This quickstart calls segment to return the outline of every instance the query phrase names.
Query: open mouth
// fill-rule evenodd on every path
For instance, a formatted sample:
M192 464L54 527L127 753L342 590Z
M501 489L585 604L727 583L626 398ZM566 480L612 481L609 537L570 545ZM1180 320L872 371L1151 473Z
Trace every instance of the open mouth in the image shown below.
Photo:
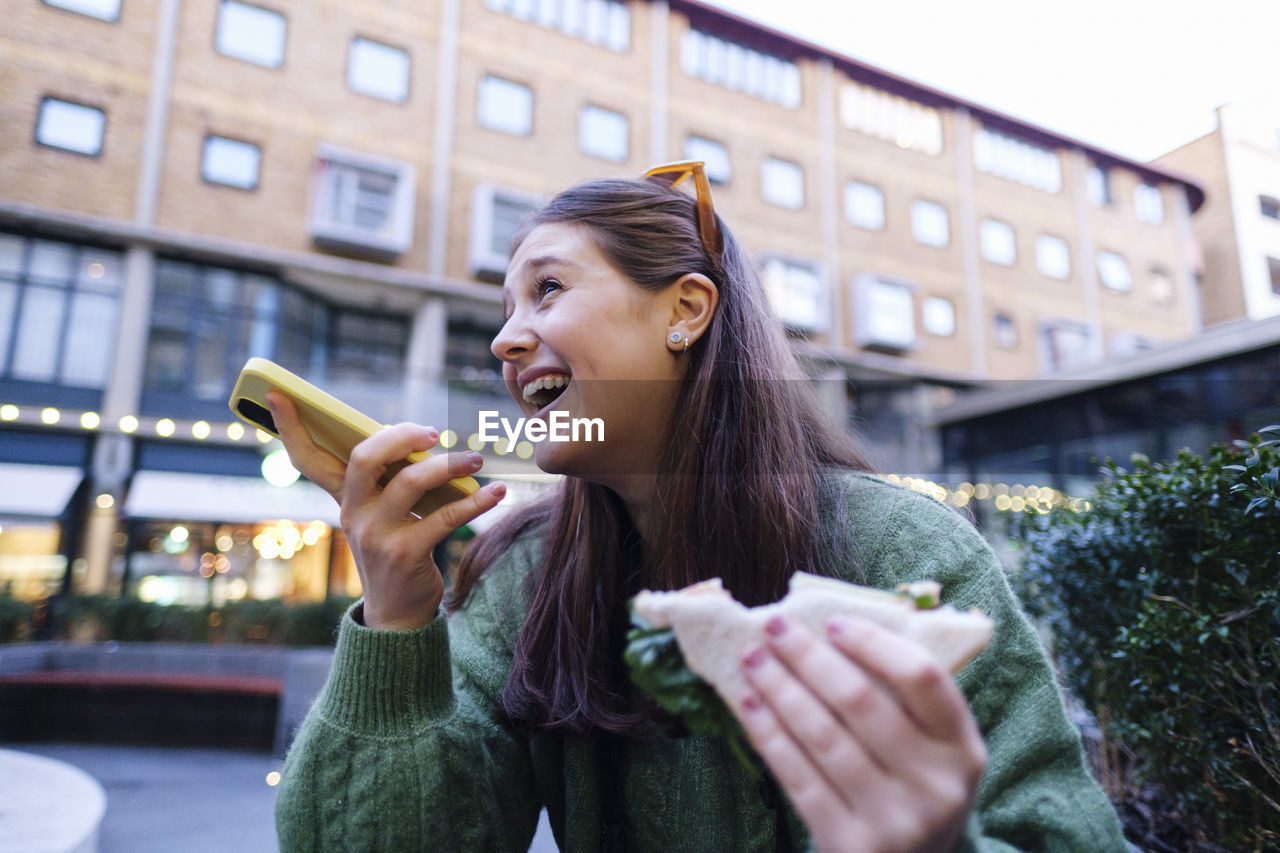
M570 380L567 374L547 374L537 378L522 388L522 396L525 402L534 407L536 411L541 411L554 403L564 392Z

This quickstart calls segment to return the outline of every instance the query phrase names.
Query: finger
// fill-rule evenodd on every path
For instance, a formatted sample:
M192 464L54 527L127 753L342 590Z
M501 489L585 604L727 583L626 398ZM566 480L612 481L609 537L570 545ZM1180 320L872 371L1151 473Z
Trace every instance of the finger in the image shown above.
M374 499L383 491L380 481L388 466L406 459L411 453L427 450L434 446L440 434L433 428L407 423L402 423L382 429L362 441L352 450L349 461L344 492L344 503L353 501L358 505Z
M292 464L301 474L336 498L341 494L346 476L346 464L332 454L316 445L307 429L302 425L292 400L282 393L273 390L266 393L265 397L278 433Z
M828 625L828 637L833 646L869 672L890 690L904 709L925 733L939 740L950 740L976 734L977 729L965 699L950 673L928 649L913 640L885 629L870 621L839 613L831 618Z
M834 825L847 816L848 810L845 802L796 741L775 710L757 691L741 697L737 709L744 731L755 750L765 762L802 820L808 827L822 827Z
M762 665L748 668L746 674L775 709L788 728L832 782L842 788L864 783L872 764L881 771L894 770L901 761L899 745L918 735L914 722L907 717L890 694L880 687L865 671L803 625L776 614L764 625L769 650L777 657L778 676L766 660ZM774 681L772 687L757 683L756 679Z
M508 492L504 483L491 483L468 496L449 503L422 519L418 524L433 528L439 540L443 540L447 535L498 505Z
M472 475L479 471L483 464L483 455L473 451L433 456L408 465L400 470L384 485L381 500L389 514L408 515L423 495L441 487L451 480Z

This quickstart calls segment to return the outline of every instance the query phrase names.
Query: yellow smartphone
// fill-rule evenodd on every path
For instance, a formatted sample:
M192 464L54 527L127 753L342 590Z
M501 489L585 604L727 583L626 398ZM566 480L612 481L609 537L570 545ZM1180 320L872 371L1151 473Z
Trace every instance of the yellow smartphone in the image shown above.
M266 392L276 390L290 398L296 407L300 421L316 444L346 462L357 443L386 427L380 423L271 361L256 357L248 360L238 377L228 404L235 415L251 425L278 438L279 434L266 401ZM424 516L448 503L476 492L480 484L470 476L453 479L442 486L424 494L411 510L415 515ZM429 457L429 452L412 453L407 459L389 466L380 481L384 484L407 465Z

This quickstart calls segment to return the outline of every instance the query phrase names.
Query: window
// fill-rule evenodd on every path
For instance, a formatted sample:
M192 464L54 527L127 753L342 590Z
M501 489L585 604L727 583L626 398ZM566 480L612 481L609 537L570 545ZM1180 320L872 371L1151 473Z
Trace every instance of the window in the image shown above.
M102 151L105 126L105 114L101 109L47 97L42 99L36 125L36 141L43 145L97 157Z
M617 0L485 0L485 5L492 10L509 14L513 16L619 52L627 50L630 45L630 12L625 3Z
M160 258L155 266L155 292L143 383L143 411L170 412L178 405L190 410L189 401L204 401L210 414L223 406L239 371L248 357L267 357L298 373L330 385L336 382L376 385L402 374L410 327L405 317L345 309L331 304L268 275Z
M347 73L348 85L352 91L389 101L399 103L408 100L410 61L407 51L356 36L352 41L349 52Z
M911 206L911 215L912 233L918 243L935 247L945 247L949 242L949 228L947 211L941 204L923 200L914 200Z
M1097 266L1099 277L1104 285L1112 290L1123 291L1128 291L1132 289L1132 278L1129 267L1125 259L1117 253L1106 251L1100 251L1097 256Z
M849 223L858 227L870 230L883 230L885 226L885 206L883 193L878 187L858 181L850 181L845 184L844 197L845 216Z
M59 8L112 22L118 21L121 2L117 0L43 0L47 5Z
M840 90L839 111L842 124L847 128L893 143L899 147L937 156L942 150L942 127L938 110L896 95L892 95L876 88L855 83L846 83Z
M203 179L210 182L250 190L257 188L260 171L260 150L257 145L224 137L210 135L205 138L202 157L201 174Z
M1110 206L1114 201L1109 170L1096 164L1089 168L1086 179L1088 197L1092 205L1099 207Z
M1151 268L1149 289L1152 301L1161 305L1167 305L1173 303L1175 294L1172 276L1165 268L1157 266Z
M947 337L954 335L956 329L955 310L953 302L948 299L934 296L925 299L922 306L922 324L926 332L934 336Z
M1092 361L1092 337L1088 326L1082 322L1071 320L1055 320L1041 323L1039 343L1042 372L1049 374L1080 367Z
M1011 267L1016 262L1016 244L1014 230L1009 224L994 219L986 219L981 222L979 227L980 249L983 258L991 262Z
M532 119L533 97L532 90L527 86L492 75L487 75L479 82L477 116L481 126L515 135L529 135L532 131Z
M275 69L283 65L286 31L286 20L280 13L234 0L222 0L219 9L215 38L215 47L219 53L248 62Z
M792 109L799 107L802 99L802 85L800 71L795 63L734 43L696 29L688 29L683 35L681 45L681 65L684 73Z
M855 280L855 311L854 324L856 341L861 346L900 350L912 348L916 343L914 316L914 284L882 276L868 275Z
M794 209L802 208L805 202L803 169L795 162L769 157L763 162L761 176L763 197L767 202L783 207Z
M1062 183L1061 167L1057 152L983 127L974 132L973 151L975 167L980 171L1048 192L1059 192Z
M624 114L591 105L585 105L580 112L579 121L579 146L583 152L596 157L617 162L625 161L628 157L629 149L629 120Z
M1017 324L1011 315L1001 312L993 315L993 337L997 346L1002 349L1016 349L1019 343Z
M1133 196L1135 211L1138 219L1149 224L1162 224L1164 217L1162 196L1158 187L1144 182L1135 187Z
M1267 258L1269 278L1271 287L1274 294L1280 295L1280 259L1269 257Z
M498 281L505 275L514 236L526 219L541 207L541 200L532 195L481 183L474 191L472 201L468 259L472 273L478 277Z
M1265 196L1259 196L1260 212L1263 217L1275 220L1280 220L1280 200L1273 197Z
M1108 337L1108 353L1110 357L1120 358L1156 348L1159 342L1151 337L1130 331L1120 331L1111 333Z
M1041 273L1052 278L1063 280L1070 276L1070 254L1068 245L1064 239L1048 235L1042 235L1037 238L1036 245L1036 255L1037 267Z
M720 184L727 184L731 176L730 162L726 147L722 143L695 135L688 135L685 140L684 155L686 159L702 161L705 165L705 171L710 182Z
M779 319L788 327L808 332L821 332L828 328L830 310L828 288L820 267L816 262L800 259L773 257L766 259L763 266L763 279L770 303Z
M372 155L350 151L329 145L320 145L312 178L309 222L311 235L318 243L398 255L408 249L412 241L415 171L411 165Z
M104 389L113 353L123 265L121 253L100 248L0 233L0 378L49 383L79 388Z

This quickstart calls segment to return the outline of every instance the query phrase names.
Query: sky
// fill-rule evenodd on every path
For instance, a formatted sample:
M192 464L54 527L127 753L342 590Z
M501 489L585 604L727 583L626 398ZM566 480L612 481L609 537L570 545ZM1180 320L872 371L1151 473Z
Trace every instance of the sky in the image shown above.
M1277 36L1280 32L1280 0L1067 0L878 0L704 0L713 5L912 80L1138 161L1150 160L1216 128L1215 107L1233 101L1275 102L1280 113L1280 65L1277 61Z

